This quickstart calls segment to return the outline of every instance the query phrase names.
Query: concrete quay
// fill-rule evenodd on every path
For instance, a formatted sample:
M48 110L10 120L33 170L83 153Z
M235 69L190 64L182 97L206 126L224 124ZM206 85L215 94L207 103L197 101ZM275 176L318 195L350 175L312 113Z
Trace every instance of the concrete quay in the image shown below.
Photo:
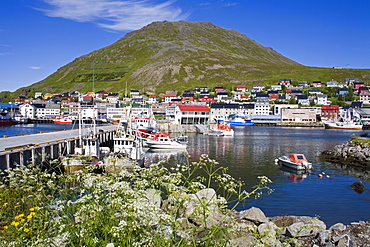
M0 169L3 170L20 165L27 165L31 162L38 164L44 161L54 159L74 153L75 147L80 146L79 129L75 129L71 130L46 132L42 132L35 134L8 136L4 138L0 138ZM96 136L102 144L107 144L113 139L113 135L117 127L116 125L109 125L105 126L101 126L97 127L98 133L97 131ZM87 129L82 129L81 133L84 137L93 134L91 133L87 133Z

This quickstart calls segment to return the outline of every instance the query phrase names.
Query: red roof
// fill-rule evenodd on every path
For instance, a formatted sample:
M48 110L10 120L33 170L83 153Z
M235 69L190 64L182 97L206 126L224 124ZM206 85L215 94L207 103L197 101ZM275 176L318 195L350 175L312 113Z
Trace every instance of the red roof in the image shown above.
M330 109L339 110L339 105L324 105L320 107L323 109L321 110L326 110Z
M202 105L178 105L179 109L182 111L192 111L196 112L194 111L201 112L210 112L210 110L208 106Z

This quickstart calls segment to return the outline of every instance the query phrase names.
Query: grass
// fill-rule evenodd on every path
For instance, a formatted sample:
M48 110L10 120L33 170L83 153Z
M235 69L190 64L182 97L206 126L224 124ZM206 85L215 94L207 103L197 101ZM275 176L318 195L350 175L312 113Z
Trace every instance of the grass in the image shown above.
M237 224L228 217L239 203L243 202L253 195L257 196L266 191L271 191L266 185L271 181L265 177L260 177L260 183L250 192L243 190L244 183L233 178L218 163L204 155L196 162L181 164L168 168L162 163L155 164L146 169L137 168L134 172L123 171L119 174L102 173L98 174L90 172L89 168L68 174L59 172L59 161L54 161L45 169L32 165L28 167L18 167L6 171L1 178L0 189L0 241L7 246L202 246L225 246L237 231ZM216 211L225 217L217 221L212 220ZM227 208L228 203L232 203L233 208ZM206 193L212 196L202 197Z
M78 83L74 82L82 79L91 80L91 68L96 67L96 78L103 81L95 83L95 91L104 90L111 92L124 92L127 83L129 89L138 90L149 88L157 94L170 90L177 90L180 84L182 90L194 89L192 85L214 87L229 84L251 87L255 84L263 84L268 85L277 84L281 78L289 78L294 82L305 81L309 82L316 81L326 82L333 79L343 83L346 78L357 78L361 81L368 83L370 78L370 70L360 69L340 69L307 67L299 64L266 47L260 45L235 31L221 28L205 23L171 22L158 22L131 33L110 45L80 57L60 68L56 72L39 82L14 92L1 92L0 101L10 101L20 95L33 96L35 92L52 93L59 93L76 90L82 92L88 92L92 90L92 82ZM180 73L174 75L170 73L171 65L181 66ZM229 66L219 69L207 69L218 65ZM184 72L184 67L191 68L191 73ZM192 78L191 85L187 83L188 78ZM120 79L112 83L111 79ZM160 55L153 58L156 54ZM170 83L176 80L176 83Z

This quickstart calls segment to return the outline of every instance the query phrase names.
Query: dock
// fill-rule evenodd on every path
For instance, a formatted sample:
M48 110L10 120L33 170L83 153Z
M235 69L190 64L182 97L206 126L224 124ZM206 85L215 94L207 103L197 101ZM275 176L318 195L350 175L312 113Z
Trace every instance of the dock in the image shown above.
M0 169L4 170L15 167L17 165L22 165L26 166L32 162L39 164L44 161L56 159L62 156L66 156L74 153L76 147L80 145L80 129L71 129L71 130L44 132L31 134L8 136L0 139ZM99 126L96 133L85 133L87 129L83 129L81 133L84 137L93 135L98 138L101 144L106 145L113 140L113 136L117 126L115 125L108 125L104 126Z

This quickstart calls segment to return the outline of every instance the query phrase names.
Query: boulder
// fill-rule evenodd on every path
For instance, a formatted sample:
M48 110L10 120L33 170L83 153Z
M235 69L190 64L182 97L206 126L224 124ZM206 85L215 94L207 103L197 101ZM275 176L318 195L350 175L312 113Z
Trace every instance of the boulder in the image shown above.
M356 191L356 192L360 194L364 192L366 190L362 182L363 181L358 181L354 183L349 187L351 188Z
M277 241L277 239L276 239L278 227L272 222L266 222L268 223L263 223L259 225L257 229L259 234L261 237L261 241L267 246L274 246L274 245Z
M313 236L326 229L326 226L324 222L319 220L313 217L310 221L306 221L306 219L298 222L291 225L286 228L286 234L290 237L300 237Z
M251 207L250 209L242 211L239 212L238 217L239 219L251 221L258 225L262 223L265 223L269 221L268 219L262 211L262 210L256 207Z

